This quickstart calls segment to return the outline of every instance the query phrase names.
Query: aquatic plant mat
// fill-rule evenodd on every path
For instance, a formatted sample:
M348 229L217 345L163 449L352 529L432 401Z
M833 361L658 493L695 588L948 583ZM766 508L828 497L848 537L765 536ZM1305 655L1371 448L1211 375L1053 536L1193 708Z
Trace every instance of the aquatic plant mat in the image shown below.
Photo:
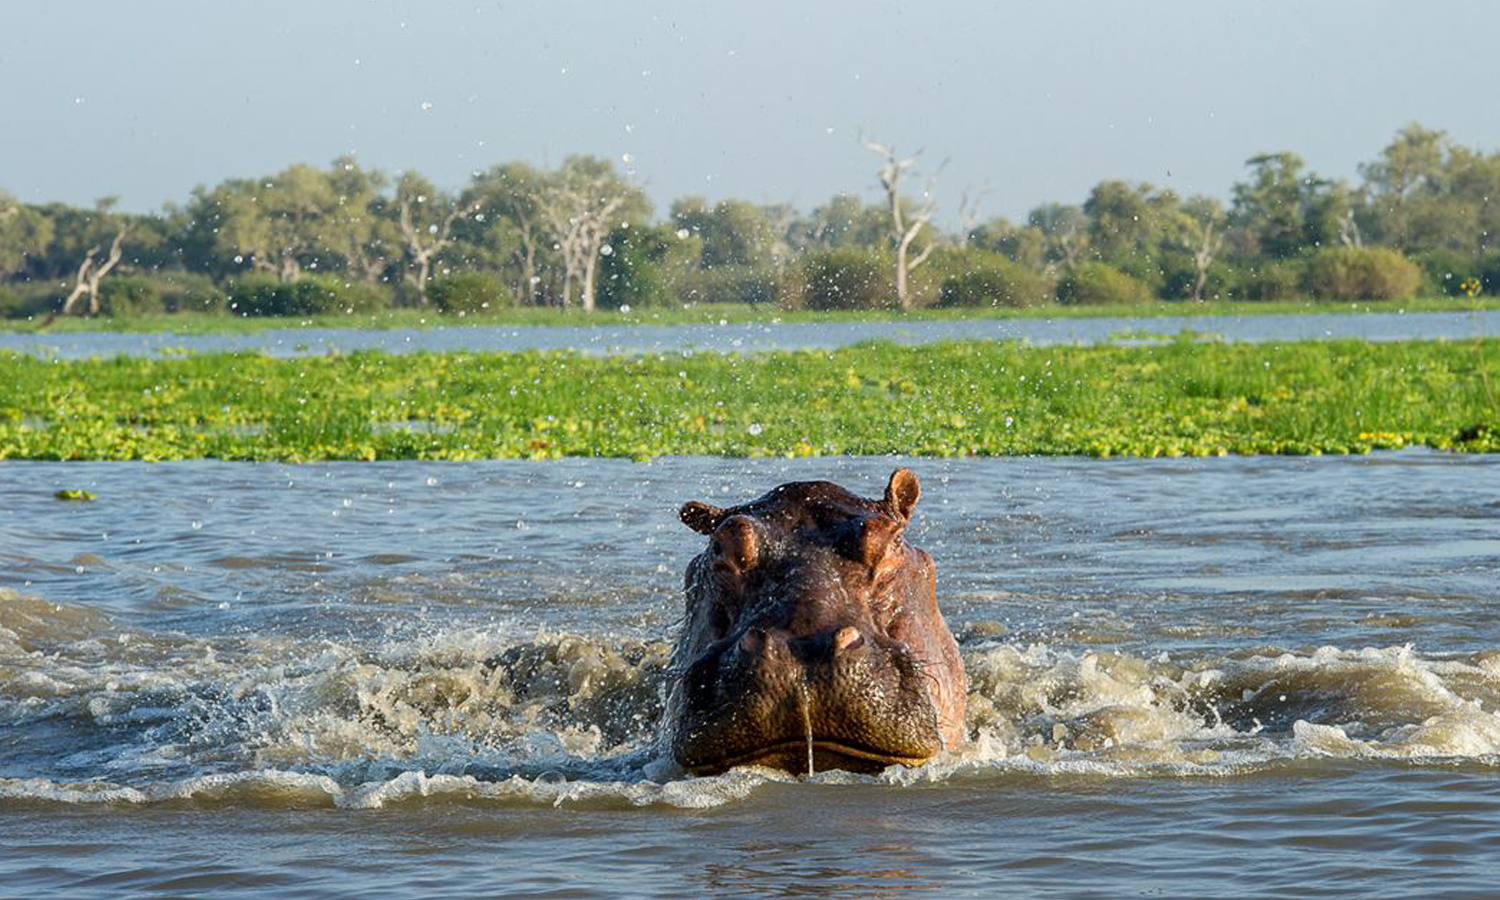
M689 352L610 359L563 353L393 355L375 352L292 359L242 354L67 361L0 354L0 459L158 459L204 458L260 460L550 458L565 456L622 456L644 459L662 455L801 456L853 454L1134 456L1351 453L1410 445L1479 452L1500 452L1500 339L1455 342L1227 344L1182 341L1156 346L1037 347L978 341L907 347L873 343L834 351L726 355Z

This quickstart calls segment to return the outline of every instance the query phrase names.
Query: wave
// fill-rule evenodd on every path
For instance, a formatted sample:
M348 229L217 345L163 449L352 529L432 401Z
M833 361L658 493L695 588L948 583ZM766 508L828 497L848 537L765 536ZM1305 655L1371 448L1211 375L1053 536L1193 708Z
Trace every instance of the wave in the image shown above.
M72 803L261 803L362 808L417 801L709 806L744 798L759 785L795 777L767 770L743 769L713 778L689 778L662 757L657 744L669 650L666 641L492 627L448 628L372 642L257 635L200 637L136 630L97 613L0 590L0 729L23 737L0 752L0 800ZM1020 645L990 636L967 641L963 650L971 681L968 742L917 770L891 769L873 779L891 784L1035 775L1090 774L1104 777L1225 776L1326 759L1500 766L1500 649L1465 653L1420 652L1413 647L1288 649L1267 647L1173 657L1044 644ZM818 773L815 781L869 780L872 776Z

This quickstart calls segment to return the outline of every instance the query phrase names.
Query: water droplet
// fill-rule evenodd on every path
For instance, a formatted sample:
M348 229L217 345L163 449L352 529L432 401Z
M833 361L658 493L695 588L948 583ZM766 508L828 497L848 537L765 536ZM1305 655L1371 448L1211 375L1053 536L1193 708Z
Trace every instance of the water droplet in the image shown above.
M424 100L420 105L423 111L430 111L434 105L432 101L428 100Z
M629 313L631 310L631 306L628 304L622 304L620 307L620 312L625 313Z
M429 476L425 482L427 486L436 486L438 483L438 479L435 477Z
M676 236L680 239L686 239L689 235L689 230L685 228L681 228L676 231Z
M758 423L752 423L747 428L748 433L753 436L757 436L761 434L763 430L763 426Z
M600 254L607 257L613 255L614 250L611 244L603 244L600 249Z
M633 154L626 152L628 153L623 153L621 158L623 163L628 164L633 163Z
M191 528L194 530L201 530L203 526L202 521L196 520L191 522Z
M244 260L244 256L238 254L233 257L233 261L237 264L242 264Z
M1005 427L1012 427L1014 420L1012 416L1006 416L1004 420Z

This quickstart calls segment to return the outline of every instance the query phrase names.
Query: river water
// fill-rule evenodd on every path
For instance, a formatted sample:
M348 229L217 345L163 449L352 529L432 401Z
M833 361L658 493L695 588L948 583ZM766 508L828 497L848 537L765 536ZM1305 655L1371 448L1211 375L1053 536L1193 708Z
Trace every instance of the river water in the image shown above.
M1500 335L1500 310L1464 312L1299 313L1244 316L1173 316L1154 318L1042 318L814 323L733 323L659 326L438 326L423 329L277 328L250 334L181 335L168 332L83 332L40 335L0 332L0 348L64 359L119 355L152 356L165 352L255 351L283 357L377 349L392 353L468 351L572 350L593 354L696 351L755 352L794 349L831 349L876 339L908 345L967 339L1019 340L1040 346L1064 344L1138 343L1189 334L1202 338L1242 342L1265 342L1352 338L1375 340L1453 339Z
M877 495L896 459L334 463L329 465L0 463L0 896L433 897L1495 897L1500 868L1500 459L1406 451L1353 458L1165 460L914 460L925 489L911 536L938 560L940 601L960 637L971 680L970 743L918 770L797 777L751 768L691 779L660 758L656 743L666 642L680 611L680 572L703 540L676 523L675 506L694 497L726 506L787 480L826 477ZM57 489L89 489L94 502L58 502Z

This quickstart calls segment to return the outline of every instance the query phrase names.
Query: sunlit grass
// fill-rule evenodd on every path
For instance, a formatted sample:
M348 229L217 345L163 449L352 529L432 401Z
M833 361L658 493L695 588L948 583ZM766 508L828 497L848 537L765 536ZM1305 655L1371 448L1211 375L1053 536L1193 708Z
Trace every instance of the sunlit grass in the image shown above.
M1342 453L1408 445L1500 452L1500 339L1457 342L1376 343L1341 341L1264 345L1177 342L1158 346L1030 347L989 342L944 343L919 347L868 344L835 351L770 353L747 356L693 353L603 359L568 353L357 354L290 359L244 354L64 361L0 354L0 458L73 459L447 459L706 454L740 456L868 454L967 455L1070 454L1135 456Z
M930 308L914 310L791 311L768 305L698 304L687 307L641 309L623 313L613 310L583 311L530 307L502 308L480 314L446 315L430 309L393 309L361 314L334 314L305 317L242 317L198 312L98 318L71 317L54 321L46 330L52 332L96 331L201 333L248 333L279 328L428 328L473 325L535 325L539 326L644 325L799 322L804 323L923 320L1201 316L1245 316L1269 314L1464 311L1500 309L1500 297L1429 297L1400 303L1258 302L1159 302L1147 304L1104 306L1072 306L1052 305L1023 309L1001 308ZM42 319L0 320L0 330L35 332L41 327Z

